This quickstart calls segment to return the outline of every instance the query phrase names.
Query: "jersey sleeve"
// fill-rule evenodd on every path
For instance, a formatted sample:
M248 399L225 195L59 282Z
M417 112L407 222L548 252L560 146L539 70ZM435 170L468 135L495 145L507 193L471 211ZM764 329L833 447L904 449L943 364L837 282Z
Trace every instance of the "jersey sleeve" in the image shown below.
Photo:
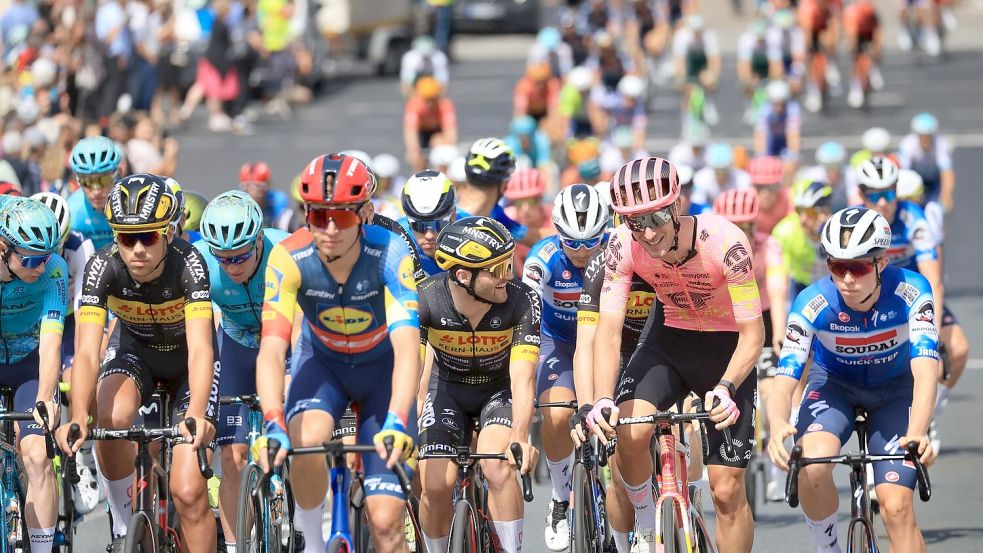
M630 290L631 278L634 271L631 249L631 237L627 227L620 226L612 235L605 250L605 267L603 281L599 301L599 311L604 312L624 314L626 307Z
M398 235L406 245L409 251L408 255L412 258L413 268L413 276L416 282L420 283L427 275L421 264L418 250L415 245L413 240L406 228L397 221L391 218L378 214L374 214L372 224L385 228Z
M938 349L939 344L938 331L936 324L936 308L930 285L924 277L915 273L907 273L908 281L904 288L917 290L918 295L913 303L908 316L909 344L909 354L911 359L925 357L938 360L940 357Z
M578 305L577 325L596 326L598 321L599 304L600 296L605 270L604 266L605 254L605 248L599 248L590 258L584 270L583 285Z
M951 157L950 148L948 142L942 137L937 137L935 146L936 162L939 171L947 171L953 169L953 163Z
M928 261L933 261L939 259L939 248L940 244L937 242L935 234L930 227L923 211L912 203L911 207L917 211L912 211L911 221L908 227L909 238L915 251L915 258L917 262Z
M277 244L272 249L268 259L265 277L265 290L262 314L262 328L261 337L274 336L290 341L291 333L297 298L297 294L301 284L301 277L299 269L289 252L283 245Z
M71 311L78 311L80 305L86 264L88 259L94 255L95 251L93 242L89 239L84 239L78 248L71 253L66 260L69 270L69 299L72 307Z
M804 316L803 311L817 292L815 287L809 287L798 295L789 313L785 333L785 338L781 352L777 369L777 375L800 379L807 363L811 349L812 341L815 335L815 326Z
M732 223L727 222L721 229L721 239L723 243L721 249L725 252L720 260L722 272L725 278L728 291L732 304L735 320L739 322L749 321L761 317L761 299L755 278L751 250L747 236Z
M185 320L204 318L211 319L213 315L210 288L209 273L204 259L201 253L193 247L188 247L184 254L185 267L182 279L185 289L185 303L184 310Z
M51 333L61 335L64 329L64 323L68 302L68 264L59 256L54 255L49 259L48 278L43 291L44 297L43 310L44 314L41 322L40 335Z
M540 334L541 314L540 299L536 292L529 287L523 286L524 294L524 300L520 298L521 304L517 308L522 314L517 324L513 330L513 337L510 355L510 364L520 361L527 361L534 364L538 362L540 346Z
M79 303L79 309L76 315L77 323L94 323L101 326L105 324L107 316L107 303L109 288L112 277L110 266L111 249L107 247L100 250L88 260L83 276L82 293Z
M524 263L523 269L522 282L530 287L536 294L540 298L542 298L543 290L543 282L550 278L550 271L548 263L543 260L540 254L542 250L542 246L543 242L538 242L531 250Z
M385 303L387 327L390 333L396 329L405 326L419 327L418 312L418 297L417 284L414 278L414 264L407 245L400 240L393 236L387 247L387 251L381 260L382 279L385 290Z

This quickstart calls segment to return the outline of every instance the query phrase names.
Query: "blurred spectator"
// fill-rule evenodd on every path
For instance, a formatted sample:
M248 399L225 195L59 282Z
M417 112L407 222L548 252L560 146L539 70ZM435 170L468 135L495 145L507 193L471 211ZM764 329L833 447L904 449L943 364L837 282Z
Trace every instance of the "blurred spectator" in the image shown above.
M128 18L129 30L133 40L134 53L130 67L129 84L129 93L132 99L132 109L139 111L150 111L159 82L158 63L158 56L160 48L159 36L164 23L155 11L151 0L130 0L126 7Z
M292 90L296 68L294 55L290 48L294 37L290 22L294 12L293 0L258 0L257 9L258 28L262 38L260 51L266 75L263 86L267 113L288 117L291 111L286 96Z
M101 0L96 12L95 23L96 35L105 53L104 74L99 94L98 117L107 117L115 111L119 97L127 90L129 65L133 54L133 43L131 33L127 23L127 14L122 0Z
M126 142L126 157L130 165L130 173L149 173L165 175L173 175L177 165L178 143L174 138L167 137L159 131L153 121L147 115L140 115L132 131L132 138Z
M210 130L218 132L232 129L232 119L223 107L225 103L230 103L238 97L241 83L232 55L232 40L230 30L226 21L230 11L230 0L213 0L212 7L215 15L207 48L203 57L199 59L197 66L197 79L188 92L181 113L182 119L187 119L203 98L207 98L209 117L208 125ZM245 123L240 121L237 130L246 131Z
M23 134L18 130L9 130L3 134L1 145L3 153L2 159L8 163L16 178L12 180L8 175L3 179L17 184L25 195L30 196L38 191L39 182L35 182L28 162L24 157L23 153L25 148Z
M451 39L453 31L452 26L453 21L452 12L455 0L425 0L432 12L431 16L433 17L432 31L432 35L436 43L437 48L449 58L451 57Z

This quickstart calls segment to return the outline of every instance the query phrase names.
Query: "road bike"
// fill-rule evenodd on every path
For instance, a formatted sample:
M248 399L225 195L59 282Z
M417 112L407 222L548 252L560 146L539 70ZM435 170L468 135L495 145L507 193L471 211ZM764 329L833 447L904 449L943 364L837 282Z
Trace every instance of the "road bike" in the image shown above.
M0 553L21 553L29 551L29 540L24 516L25 496L21 481L21 470L15 443L15 422L34 422L33 413L7 411L13 404L13 390L3 385L0 389L0 422L3 430L0 439L0 501L3 511L0 521Z

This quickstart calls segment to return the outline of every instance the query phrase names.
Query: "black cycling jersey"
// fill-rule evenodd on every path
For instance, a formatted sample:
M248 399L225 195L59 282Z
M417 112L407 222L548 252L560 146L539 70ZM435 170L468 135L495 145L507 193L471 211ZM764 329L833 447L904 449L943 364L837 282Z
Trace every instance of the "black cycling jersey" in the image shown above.
M431 378L466 384L504 383L508 381L510 364L516 360L538 361L541 311L539 298L529 286L515 279L507 282L508 299L504 303L492 304L475 329L458 311L454 305L447 272L426 278L419 286L419 316L421 335L433 347L435 354Z
M622 334L621 351L623 357L630 357L638 343L650 311L657 301L655 292L651 285L634 272L629 291L629 296ZM604 248L600 248L590 258L584 270L583 285L578 307L578 325L596 325L599 317L599 303L605 271L605 262Z
M129 335L142 345L157 351L187 350L185 321L189 318L213 318L207 266L199 251L183 239L175 238L168 248L163 263L163 273L151 283L139 283L132 278L114 244L105 246L89 259L86 266L79 312L77 318L78 324L88 323L105 324L108 309L115 314L124 337Z

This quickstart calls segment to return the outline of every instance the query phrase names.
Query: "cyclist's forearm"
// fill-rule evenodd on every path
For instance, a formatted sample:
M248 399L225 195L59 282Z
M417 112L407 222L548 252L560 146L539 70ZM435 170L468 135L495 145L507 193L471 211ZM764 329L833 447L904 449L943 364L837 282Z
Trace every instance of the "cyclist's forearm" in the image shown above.
M407 421L415 405L421 374L421 365L419 352L420 336L418 328L405 326L395 330L391 336L394 353L394 359L392 379L392 389L389 407L389 411L398 415L403 421Z
M257 359L257 391L263 413L271 413L282 412L284 405L284 375L286 371L285 349L282 355L277 355L277 348L269 346L265 347L262 344Z
M799 380L791 377L778 375L774 378L771 391L768 395L768 402L766 406L768 420L775 422L779 421L788 422L791 418L792 399L796 388L799 384Z
M593 359L594 377L594 401L604 397L613 398L615 390L618 360L620 359L621 335L620 329L623 323L623 318L619 325L617 321L611 322L604 321L604 314L598 326L595 338Z
M210 395L214 394L217 399L218 389L217 379L215 383L215 390L212 389L215 376L213 364L214 360L214 354L211 348L196 349L189 351L188 366L189 373L188 382L190 393L190 400L186 415L190 417L205 417Z
M580 405L592 403L594 396L594 387L592 365L594 349L593 345L596 328L595 326L582 325L578 326L575 352L573 358L573 375L576 398Z
M932 358L922 357L911 360L911 368L914 379L913 396L907 434L911 436L926 436L933 413L936 399L936 391L938 379L938 362Z
M533 414L533 408L535 397L535 380L536 368L535 363L528 361L517 361L512 364L510 372L512 399L512 435L518 441L528 441L529 431Z
M744 381L754 368L764 343L764 330L763 321L760 317L751 321L738 323L739 331L738 343L722 378L731 382L739 388Z
M39 374L37 399L48 401L53 400L58 384L61 371L61 334L45 333L40 336L39 351Z

